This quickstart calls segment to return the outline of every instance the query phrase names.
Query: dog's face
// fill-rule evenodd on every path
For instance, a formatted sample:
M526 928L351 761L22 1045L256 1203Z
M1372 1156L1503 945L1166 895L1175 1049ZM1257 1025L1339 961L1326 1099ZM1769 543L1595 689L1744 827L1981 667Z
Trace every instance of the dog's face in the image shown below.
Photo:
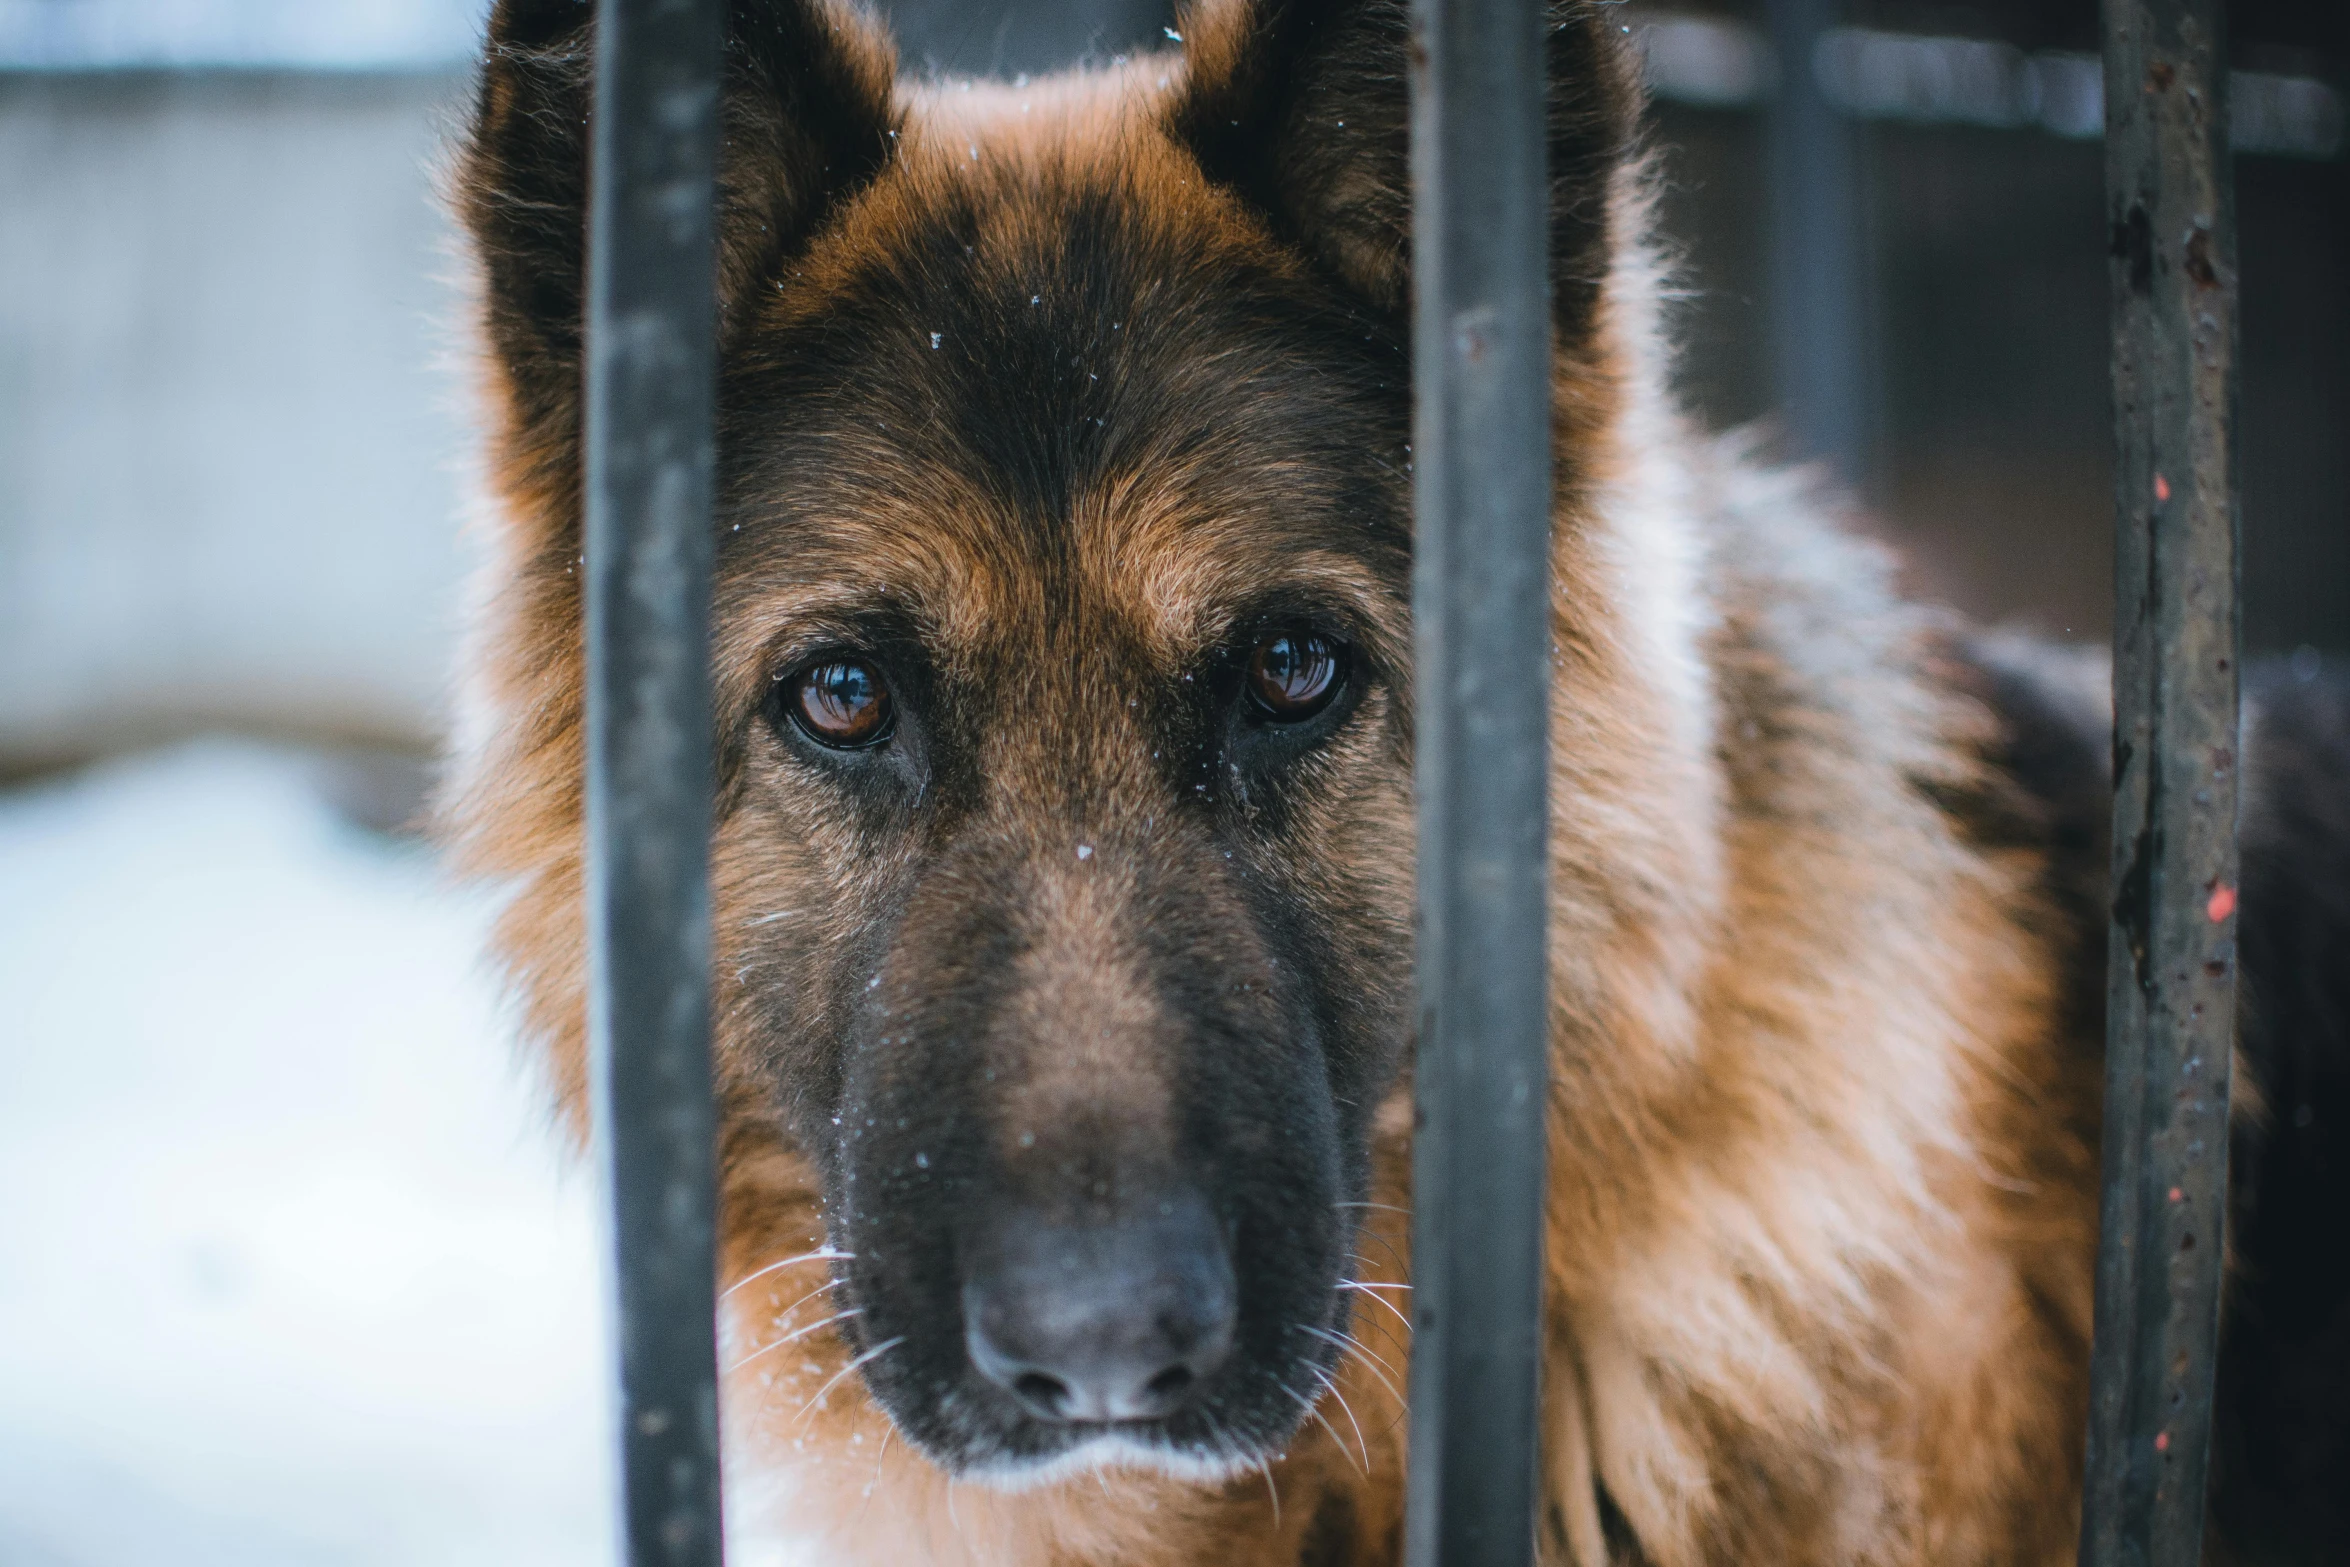
M1232 8L1191 21L1192 53L1049 89L896 89L873 41L824 8L742 4L731 35L716 628L718 998L729 1161L806 1170L837 1274L830 1300L864 1381L907 1438L948 1469L1013 1482L1113 1449L1198 1473L1261 1460L1298 1428L1344 1343L1376 1114L1410 1041L1410 385L1401 8L1374 2ZM584 54L576 5L501 5L465 186L509 402L508 490L562 492L576 449L578 121ZM1620 131L1612 69L1579 9L1560 22L1553 69L1602 100L1554 137L1554 172L1605 167ZM1587 290L1599 216L1559 219L1562 300ZM536 592L554 605L577 533L567 498L542 545Z
M1173 228L1119 169L1022 170L1016 192L968 179L851 219L809 256L810 288L781 290L725 383L730 474L721 529L719 637L730 789L718 858L764 1084L817 1169L868 1381L910 1438L955 1465L997 1471L1118 1433L1179 1452L1251 1454L1287 1435L1338 1340L1354 1210L1364 1198L1368 1124L1405 1040L1409 890L1407 374L1392 323L1351 308L1250 236Z

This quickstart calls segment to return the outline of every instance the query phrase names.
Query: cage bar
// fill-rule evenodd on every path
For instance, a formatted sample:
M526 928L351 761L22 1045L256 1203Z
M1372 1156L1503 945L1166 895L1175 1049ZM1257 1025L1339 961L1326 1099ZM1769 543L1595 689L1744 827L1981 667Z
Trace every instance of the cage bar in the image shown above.
M2235 1026L2239 667L2238 520L2235 443L2237 284L2222 0L2107 0L2105 72L2117 458L2113 894L2108 957L2108 1033L2100 1239L2081 1552L2083 1567L2190 1567L2200 1559L2224 1250L2230 1075Z
M1825 463L1840 482L1858 486L1872 478L1869 245L1866 235L1862 130L1827 98L1816 62L1822 40L1842 18L1842 0L1769 0L1763 10L1779 73L1765 121L1768 210L1767 296L1773 394L1791 457Z
M1547 267L1543 8L1539 0L1416 0L1412 135L1415 214L1416 782L1419 818L1418 1043L1408 1557L1415 1567L1521 1567L1533 1559L1547 1064L1547 838L1551 337Z
M628 1567L716 1567L722 1556L716 1388L714 1170L710 1048L708 839L712 814L708 667L715 398L715 191L722 0L602 0L597 11L586 337L587 885L593 1118L611 1209L606 1268L616 1306L622 1539Z

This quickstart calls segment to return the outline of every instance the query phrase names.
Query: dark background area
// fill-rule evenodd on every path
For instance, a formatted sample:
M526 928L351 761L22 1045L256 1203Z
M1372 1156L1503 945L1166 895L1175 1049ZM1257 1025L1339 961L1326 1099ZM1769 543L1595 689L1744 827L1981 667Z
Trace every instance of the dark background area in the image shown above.
M1882 533L1912 561L1920 588L1979 616L2099 640L2110 634L2111 443L2102 147L2037 130L1869 122L1858 126L1873 425L1863 486ZM2241 287L2241 466L2245 632L2252 650L2350 649L2350 156L2324 159L2242 155L2236 161ZM1664 224L1687 258L1684 389L1694 407L1717 428L1770 417L1774 408L1766 310L1766 165L1759 113L1658 103L1653 121L1669 175ZM2055 0L2040 5L1853 5L1852 20L1892 31L2001 39L2025 50L2098 48L2095 4ZM2331 0L2269 0L2231 10L2237 65L2316 76L2340 88L2350 55L2350 7ZM1761 5L1716 9L1761 24Z
M879 0L878 7L890 20L899 38L902 66L910 71L1007 77L1053 70L1075 62L1165 44L1161 29L1173 23L1173 7L1164 0Z

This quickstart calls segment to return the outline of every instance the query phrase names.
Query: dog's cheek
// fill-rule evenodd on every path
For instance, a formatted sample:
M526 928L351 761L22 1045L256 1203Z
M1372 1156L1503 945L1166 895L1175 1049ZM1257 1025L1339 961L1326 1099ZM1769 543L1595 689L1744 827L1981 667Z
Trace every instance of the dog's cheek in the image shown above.
M820 796L764 767L756 769L735 810L720 825L714 846L715 968L721 1070L734 1086L757 1097L822 1175L830 1208L838 1197L850 1085L850 1055L872 978L880 969L904 872L890 843L849 823Z
M1311 1011L1349 1147L1367 1137L1369 1116L1395 1077L1410 1040L1414 842L1409 761L1381 743L1378 715L1372 711L1296 779L1283 842L1267 860L1278 879L1272 895L1283 913L1267 920L1268 936L1300 988L1298 1004Z

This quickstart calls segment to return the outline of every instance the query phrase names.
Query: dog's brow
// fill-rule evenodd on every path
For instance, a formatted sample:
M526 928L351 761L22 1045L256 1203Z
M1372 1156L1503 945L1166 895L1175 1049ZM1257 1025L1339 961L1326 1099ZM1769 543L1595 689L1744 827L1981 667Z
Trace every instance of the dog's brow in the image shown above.
M1358 636L1384 642L1391 627L1398 631L1404 608L1397 589L1363 561L1333 550L1306 550L1283 560L1277 571L1267 572L1263 559L1215 550L1212 527L1203 540L1127 559L1116 571L1103 573L1104 592L1125 612L1154 656L1171 667L1190 663L1228 640L1236 630L1272 609L1292 613L1318 612L1343 624Z
M1038 599L1039 578L1004 569L1034 551L1029 528L973 495L934 510L837 506L791 526L790 557L752 552L721 576L717 657L740 677L831 643L913 632L945 657L989 643L1020 619L1039 613L1118 625L1152 663L1167 670L1188 667L1270 612L1331 622L1384 660L1402 659L1409 628L1404 556L1380 563L1338 546L1296 519L1285 519L1294 544L1277 552L1264 549L1267 517L1187 504L1179 495L1147 500L1132 487L1081 501L1072 530L1076 570L1060 580L1065 604Z
M719 619L719 657L727 663L745 657L759 659L811 650L819 643L853 639L881 617L906 618L907 602L883 585L859 577L800 574L784 577L764 575L755 585L725 596L737 602L723 605Z

